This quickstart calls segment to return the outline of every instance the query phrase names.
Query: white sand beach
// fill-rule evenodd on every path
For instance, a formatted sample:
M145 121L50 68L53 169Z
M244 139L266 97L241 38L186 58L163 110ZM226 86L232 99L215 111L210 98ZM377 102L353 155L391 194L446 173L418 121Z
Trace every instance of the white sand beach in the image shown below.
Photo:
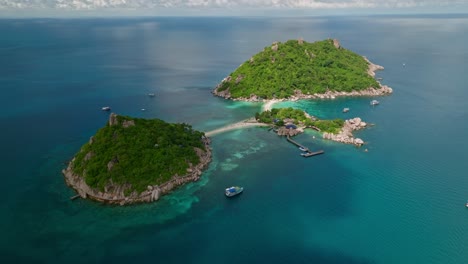
M210 137L214 135L232 130L243 128L253 127L260 126L269 126L268 124L260 123L255 120L254 118L245 120L232 124L204 133L208 137Z
M280 102L281 100L274 99L272 100L268 100L264 103L262 107L262 111L264 111L271 110L274 104Z

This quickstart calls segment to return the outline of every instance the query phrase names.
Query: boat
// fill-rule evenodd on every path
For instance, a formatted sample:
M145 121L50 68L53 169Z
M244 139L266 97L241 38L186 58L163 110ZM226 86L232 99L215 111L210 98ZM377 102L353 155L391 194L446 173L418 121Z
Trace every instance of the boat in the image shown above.
M303 147L299 147L300 150L305 152L308 151L307 149Z
M225 189L225 194L227 197L231 197L239 194L242 193L244 188L243 187L235 186L231 186L233 187L229 187Z
M109 106L105 106L101 108L103 112L104 111L109 111L111 108Z
M465 205L468 209L468 199Z
M370 105L375 106L373 105L378 105L379 103L380 102L376 100L372 100L370 103Z
M149 93L148 96L150 97L154 97L156 95L153 93Z
M343 113L345 113L349 112L350 109L348 108L344 108L343 111Z

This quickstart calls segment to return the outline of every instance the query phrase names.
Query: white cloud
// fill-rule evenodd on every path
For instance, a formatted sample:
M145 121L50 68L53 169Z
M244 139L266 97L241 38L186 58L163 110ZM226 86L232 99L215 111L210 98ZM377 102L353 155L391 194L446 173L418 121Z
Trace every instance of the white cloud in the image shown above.
M289 8L312 9L332 9L355 8L402 8L431 7L435 9L439 7L461 6L465 8L465 13L468 5L468 0L0 0L0 8L6 9L43 8L79 10L108 9L106 8L119 8L123 9L128 8L132 9L147 8L196 8L200 9L211 8Z

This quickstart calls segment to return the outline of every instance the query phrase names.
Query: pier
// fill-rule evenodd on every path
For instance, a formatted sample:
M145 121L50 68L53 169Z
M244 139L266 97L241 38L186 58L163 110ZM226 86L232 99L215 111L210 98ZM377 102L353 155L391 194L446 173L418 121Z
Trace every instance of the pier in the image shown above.
M305 153L301 153L302 156L305 157L309 157L321 154L325 153L324 152L323 150L316 151L314 152L312 151L308 148L291 139L288 135L287 137L287 141L300 148L302 148Z

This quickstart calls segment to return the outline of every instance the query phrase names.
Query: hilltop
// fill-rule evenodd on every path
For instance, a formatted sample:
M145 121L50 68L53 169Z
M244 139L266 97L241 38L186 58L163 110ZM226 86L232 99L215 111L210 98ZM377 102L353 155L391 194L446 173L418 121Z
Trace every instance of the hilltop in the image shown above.
M311 43L301 40L289 40L283 43L275 42L258 53L242 64L233 72L219 83L213 91L215 95L228 99L256 101L263 99L292 99L341 96L348 95L379 95L391 93L392 89L374 79L375 71L384 67L373 64L364 57L342 47L337 40L329 39Z
M198 180L202 170L211 161L211 153L208 140L203 133L192 129L189 124L177 124L167 123L159 119L145 119L120 116L112 113L106 126L102 128L84 145L69 164L67 169L63 171L67 184L76 189L81 197L113 204L126 204L138 202L149 202L154 201L177 186L186 182Z

